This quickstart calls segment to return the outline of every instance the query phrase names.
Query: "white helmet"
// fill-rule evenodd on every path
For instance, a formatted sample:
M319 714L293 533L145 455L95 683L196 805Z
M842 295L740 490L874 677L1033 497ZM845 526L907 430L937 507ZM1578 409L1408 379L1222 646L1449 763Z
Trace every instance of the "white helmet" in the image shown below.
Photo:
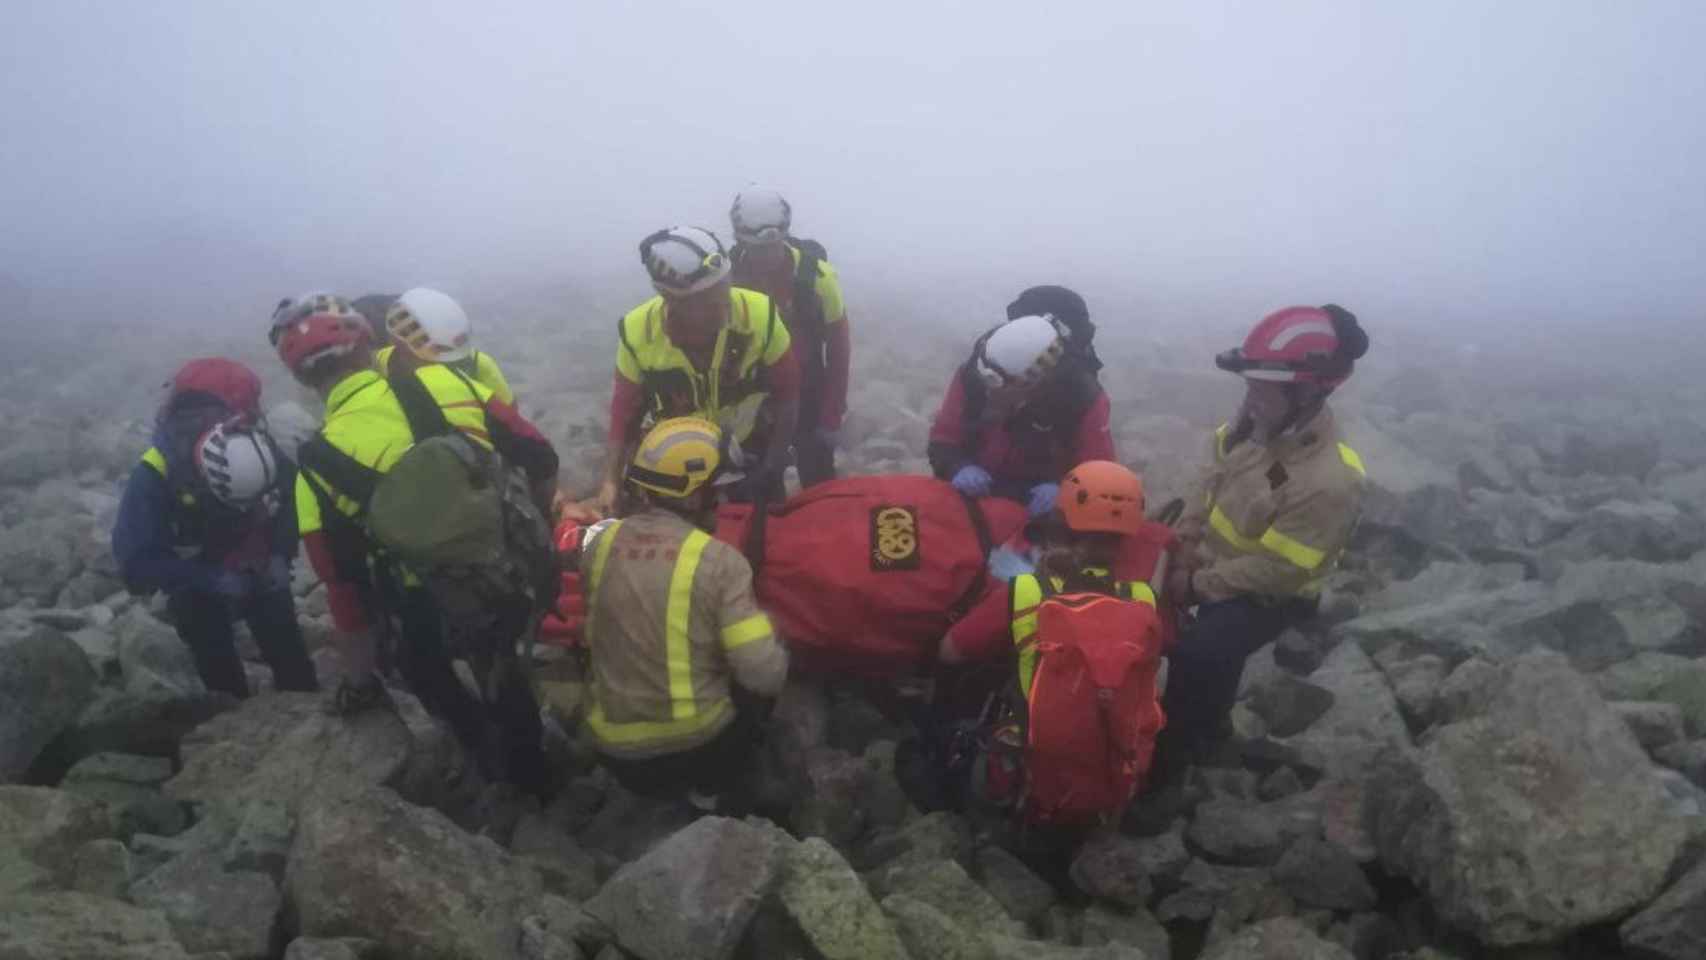
M273 488L278 478L278 465L272 446L264 432L228 420L209 429L197 443L194 455L196 468L217 499L232 507L247 508Z
M791 207L778 191L766 188L750 187L735 196L730 213L731 222L737 242L751 244L768 244L779 243L787 237L791 224Z
M429 363L460 361L472 354L472 323L459 303L444 293L427 288L414 288L402 294L386 313L386 324L390 335L418 358Z
M974 353L974 360L978 374L991 389L1007 386L1031 387L1042 381L1058 363L1065 350L1065 331L1051 314L1018 317L991 331L980 343Z
M683 297L709 289L726 279L732 267L721 241L710 231L700 227L677 226L653 233L641 242L640 251L642 262L658 292L671 297Z

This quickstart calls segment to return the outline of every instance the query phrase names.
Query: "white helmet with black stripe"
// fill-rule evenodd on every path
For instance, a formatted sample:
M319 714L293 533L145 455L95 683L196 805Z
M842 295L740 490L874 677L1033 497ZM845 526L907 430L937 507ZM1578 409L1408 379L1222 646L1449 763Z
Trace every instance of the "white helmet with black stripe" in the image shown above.
M726 279L731 271L731 264L722 243L709 229L687 226L676 226L650 234L640 245L641 259L657 291L667 297L684 297L712 288Z
M259 429L233 421L225 421L208 430L198 442L195 449L195 465L207 487L219 501L236 508L246 508L257 502L276 485L279 473L277 458L269 438Z
M1065 351L1066 329L1051 314L1017 317L994 329L980 341L974 351L975 369L989 389L1015 388L1028 389L1036 386L1056 368Z

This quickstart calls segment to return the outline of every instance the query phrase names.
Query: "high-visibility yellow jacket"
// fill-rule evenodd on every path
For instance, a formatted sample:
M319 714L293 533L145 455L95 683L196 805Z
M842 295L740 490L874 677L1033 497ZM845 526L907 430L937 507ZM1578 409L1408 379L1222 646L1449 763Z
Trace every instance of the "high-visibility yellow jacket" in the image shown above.
M1039 620L1038 609L1045 598L1042 582L1037 575L1022 575L1012 580L1010 589L1012 614L1011 633L1018 660L1018 679L1021 693L1028 699L1041 654L1039 646L1035 641ZM1120 599L1143 603L1153 608L1157 602L1152 587L1141 581L1118 581L1113 584L1113 596ZM1089 568L1085 573L1098 579L1107 577L1109 571ZM1053 594L1066 589L1062 578L1052 577Z
M729 319L718 335L707 370L697 371L685 353L667 336L665 300L657 296L629 312L620 323L616 365L617 375L642 390L645 410L657 419L695 415L714 421L741 441L746 439L756 425L758 409L770 392L769 369L789 354L791 335L771 300L763 294L731 286Z
M369 368L346 377L328 393L324 425L315 437L302 445L294 495L298 528L311 561L327 586L329 605L340 630L359 630L367 620L355 589L367 583L371 548L362 514L376 484L414 444L416 438L391 383ZM555 478L559 462L549 443L510 406L494 403L491 390L449 367L432 363L416 369L414 376L441 411L447 424L526 472L531 481L542 484Z
M515 404L515 396L503 372L495 360L488 354L476 350L466 359L452 364L477 382L487 387L500 402L511 405ZM381 348L374 354L374 364L382 376L389 376L390 361L397 348L393 345Z
M598 748L608 755L639 759L683 751L710 741L735 719L731 683L762 696L776 696L786 679L787 659L767 617L755 604L750 566L736 548L717 540L668 511L653 510L620 521L597 537L583 583L589 600L586 635L593 665L587 722Z
M1209 601L1249 595L1279 598L1317 596L1350 539L1360 513L1366 471L1359 455L1341 439L1330 409L1324 409L1300 429L1265 445L1247 441L1227 450L1228 427L1223 425L1214 436L1211 461L1190 498L1182 529L1202 531L1196 558L1200 565L1192 580L1193 591Z

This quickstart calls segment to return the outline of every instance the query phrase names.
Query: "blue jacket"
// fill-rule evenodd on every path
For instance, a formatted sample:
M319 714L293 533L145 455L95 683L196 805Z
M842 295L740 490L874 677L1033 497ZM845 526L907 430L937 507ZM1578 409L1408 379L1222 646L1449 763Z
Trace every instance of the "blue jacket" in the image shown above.
M172 449L157 432L154 445L147 450L128 478L112 534L113 552L126 587L137 594L162 590L170 594L188 591L213 592L221 573L238 569L259 574L266 571L268 561L276 557L288 565L297 553L298 536L293 497L296 469L288 459L278 456L279 474L274 490L256 507L244 513L228 507L194 484L177 480L192 475L193 466L170 463L162 451ZM252 549L257 538L263 549L259 555L236 557L240 550Z

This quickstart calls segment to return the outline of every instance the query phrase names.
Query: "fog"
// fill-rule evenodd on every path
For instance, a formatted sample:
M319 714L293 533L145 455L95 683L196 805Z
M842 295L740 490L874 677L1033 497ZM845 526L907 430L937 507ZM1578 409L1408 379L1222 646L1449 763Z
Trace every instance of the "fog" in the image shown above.
M1157 328L1204 318L1246 318L1280 302L1338 300L1388 328L1539 332L1604 319L1637 331L1700 320L1706 300L1706 73L1698 59L1706 8L1696 3L1169 4L940 2L641 4L299 2L263 4L12 1L0 32L0 268L34 295L5 321L86 313L257 325L277 296L316 286L357 293L426 283L459 292L582 282L610 291L598 304L563 302L563 322L609 325L610 306L648 294L634 250L646 232L679 221L726 231L729 198L749 181L779 187L793 200L798 232L824 240L842 271L855 314L897 310L909 290L933 292L925 317L978 330L988 309L1032 282L1068 282L1086 291L1105 323Z

